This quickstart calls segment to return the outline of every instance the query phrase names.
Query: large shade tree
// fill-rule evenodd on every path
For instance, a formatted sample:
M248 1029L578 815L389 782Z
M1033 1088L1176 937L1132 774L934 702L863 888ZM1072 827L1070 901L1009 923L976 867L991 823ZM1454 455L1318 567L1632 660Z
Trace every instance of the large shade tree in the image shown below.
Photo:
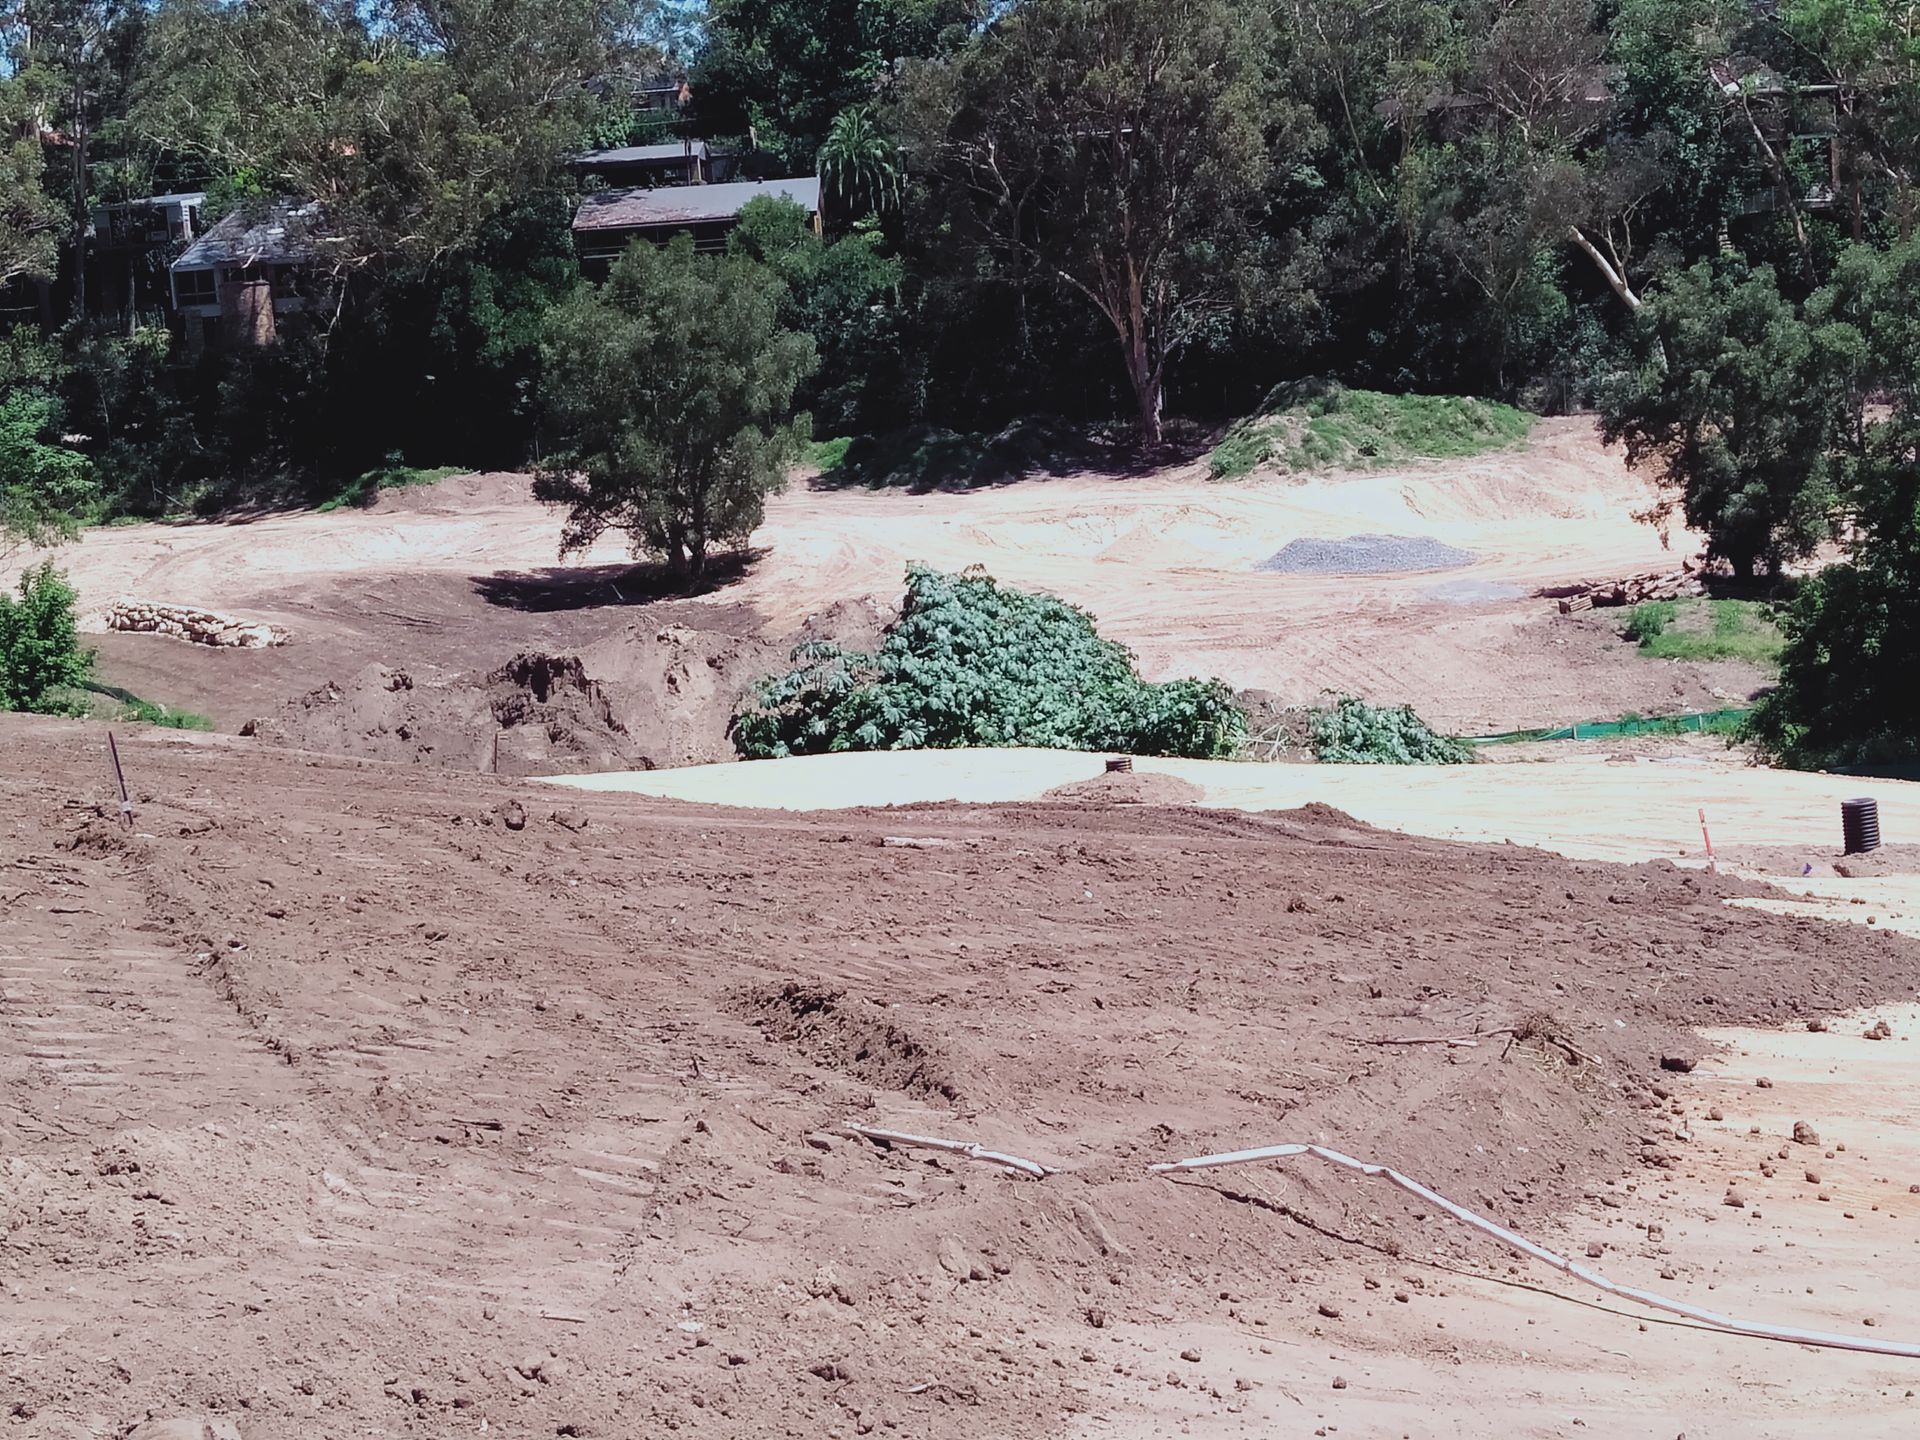
M133 110L135 129L161 147L196 156L230 194L286 194L322 203L334 261L341 270L403 265L432 259L471 241L485 223L542 183L587 134L598 114L594 82L656 69L652 0L377 0L346 7L319 0L163 0L153 22Z
M542 466L534 483L537 497L566 508L562 553L582 551L608 531L623 532L635 552L662 555L676 572L697 583L716 544L745 541L763 517L765 496L781 488L810 426L792 413L795 392L815 366L814 341L778 323L788 287L771 269L743 255L699 255L684 234L662 250L639 241L614 265L604 287L582 290L552 314L545 351L544 400L559 445Z
M1182 349L1235 308L1240 229L1273 168L1263 11L1240 0L1028 0L949 66L923 72L906 113L911 164L924 168L954 234L1002 279L1017 285L1061 286L1093 307L1117 346L1145 441L1159 440L1168 366Z

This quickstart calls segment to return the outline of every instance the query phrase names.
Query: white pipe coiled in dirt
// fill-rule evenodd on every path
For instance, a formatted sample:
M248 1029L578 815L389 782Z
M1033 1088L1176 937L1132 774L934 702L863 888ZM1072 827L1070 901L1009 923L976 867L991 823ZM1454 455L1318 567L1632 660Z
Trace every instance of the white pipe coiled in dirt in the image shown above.
M1640 1289L1617 1284L1592 1269L1545 1248L1447 1198L1390 1167L1369 1163L1319 1145L1293 1143L1153 1164L1150 1168L1157 1173L1185 1172L1309 1156L1372 1178L1383 1179L1448 1215L1496 1239L1522 1255L1535 1259L1609 1294L1723 1330L1756 1338L1910 1359L1920 1359L1920 1345L1859 1336L1775 1326L1742 1321Z

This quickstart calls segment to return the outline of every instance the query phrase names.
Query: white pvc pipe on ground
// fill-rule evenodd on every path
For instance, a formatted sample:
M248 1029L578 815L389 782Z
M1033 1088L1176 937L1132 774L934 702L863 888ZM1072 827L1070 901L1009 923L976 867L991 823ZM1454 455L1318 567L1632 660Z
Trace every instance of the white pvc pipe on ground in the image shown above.
M1535 1259L1607 1293L1727 1331L1756 1338L1920 1360L1920 1345L1866 1337L1767 1325L1738 1320L1650 1292L1612 1282L1598 1272L1532 1242L1513 1231L1450 1200L1388 1166L1371 1164L1320 1145L1293 1143L1153 1164L1150 1169L1159 1174L1186 1172L1310 1156L1368 1177L1383 1179L1437 1209L1494 1238L1522 1255Z
M976 1143L910 1134L849 1122L842 1127L850 1133L881 1142L908 1147L933 1149L1000 1166L1040 1179L1059 1172L1035 1161L987 1149Z

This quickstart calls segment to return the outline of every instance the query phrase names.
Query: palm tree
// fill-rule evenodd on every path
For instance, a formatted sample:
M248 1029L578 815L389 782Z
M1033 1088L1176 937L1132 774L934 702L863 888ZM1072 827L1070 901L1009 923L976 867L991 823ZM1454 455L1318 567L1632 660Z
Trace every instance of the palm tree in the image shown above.
M883 212L899 202L902 190L902 175L895 146L877 129L870 110L856 106L841 113L833 121L817 158L824 191L838 202L848 221Z

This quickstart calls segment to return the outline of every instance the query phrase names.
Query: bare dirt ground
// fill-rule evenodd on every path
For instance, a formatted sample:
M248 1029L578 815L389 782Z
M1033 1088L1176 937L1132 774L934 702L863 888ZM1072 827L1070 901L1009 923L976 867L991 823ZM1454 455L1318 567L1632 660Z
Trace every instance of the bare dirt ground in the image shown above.
M491 676L519 655L586 657L627 735L507 747L520 773L579 768L578 756L668 765L728 758L725 720L755 680L778 667L811 622L852 643L876 634L912 560L955 569L978 562L1009 583L1047 588L1094 611L1105 631L1135 648L1149 677L1210 673L1298 704L1333 690L1415 707L1438 726L1473 733L1639 713L1715 708L1746 699L1765 678L1750 666L1643 661L1602 616L1560 617L1534 588L1677 566L1692 539L1676 534L1671 551L1630 515L1650 498L1582 420L1553 420L1516 451L1375 474L1217 485L1195 466L1142 477L1081 475L951 495L797 488L774 501L751 554L696 599L663 599L663 582L608 543L565 567L556 563L559 519L528 497L523 477L484 474L384 496L372 510L270 515L244 522L138 526L94 531L61 555L89 607L129 595L284 625L295 643L273 650L212 650L153 635L98 635L104 678L151 699L208 714L227 731L261 716L295 744L467 768L490 749ZM1474 553L1476 564L1441 574L1339 576L1259 573L1252 567L1292 540L1363 533L1426 535ZM404 672L423 696L456 684L463 695L431 715L393 714L386 673ZM461 714L472 723L429 744L397 730L428 731ZM308 698L333 689L348 702L313 721Z
M1471 1406L1439 1424L1421 1393L1467 1395L1453 1370L1504 1376L1514 1435L1567 1435L1572 1418L1679 1413L1689 1434L1755 1411L1704 1358L1728 1353L1751 1371L1849 1380L1766 1396L1767 1416L1874 1412L1911 1366L1793 1356L1507 1291L1508 1260L1402 1202L1329 1173L1244 1171L1179 1182L1147 1178L1145 1161L1303 1137L1394 1163L1533 1235L1701 1288L1721 1279L1678 1235L1717 1210L1715 1155L1660 1059L1708 1054L1691 1025L1795 1024L1915 993L1920 947L1898 936L1723 904L1756 892L1744 881L1384 834L1321 807L1270 816L1084 800L801 816L724 810L329 758L150 730L126 739L138 828L115 827L98 727L7 717L0 863L0 1145L0 1367L11 1435L114 1437L148 1416L219 1415L256 1437L323 1434L808 1435L1483 1433ZM1032 1183L956 1158L881 1149L835 1132L845 1119L981 1140L1067 1171ZM1836 1328L1908 1320L1897 1304L1823 1290L1792 1305ZM1506 1027L1525 1038L1466 1049L1374 1041ZM1750 1169L1781 1123L1770 1107L1727 1154ZM1767 1262L1798 1284L1820 1257L1811 1246ZM1768 1196L1724 1229L1783 1221ZM1631 1221L1663 1215L1664 1241Z

